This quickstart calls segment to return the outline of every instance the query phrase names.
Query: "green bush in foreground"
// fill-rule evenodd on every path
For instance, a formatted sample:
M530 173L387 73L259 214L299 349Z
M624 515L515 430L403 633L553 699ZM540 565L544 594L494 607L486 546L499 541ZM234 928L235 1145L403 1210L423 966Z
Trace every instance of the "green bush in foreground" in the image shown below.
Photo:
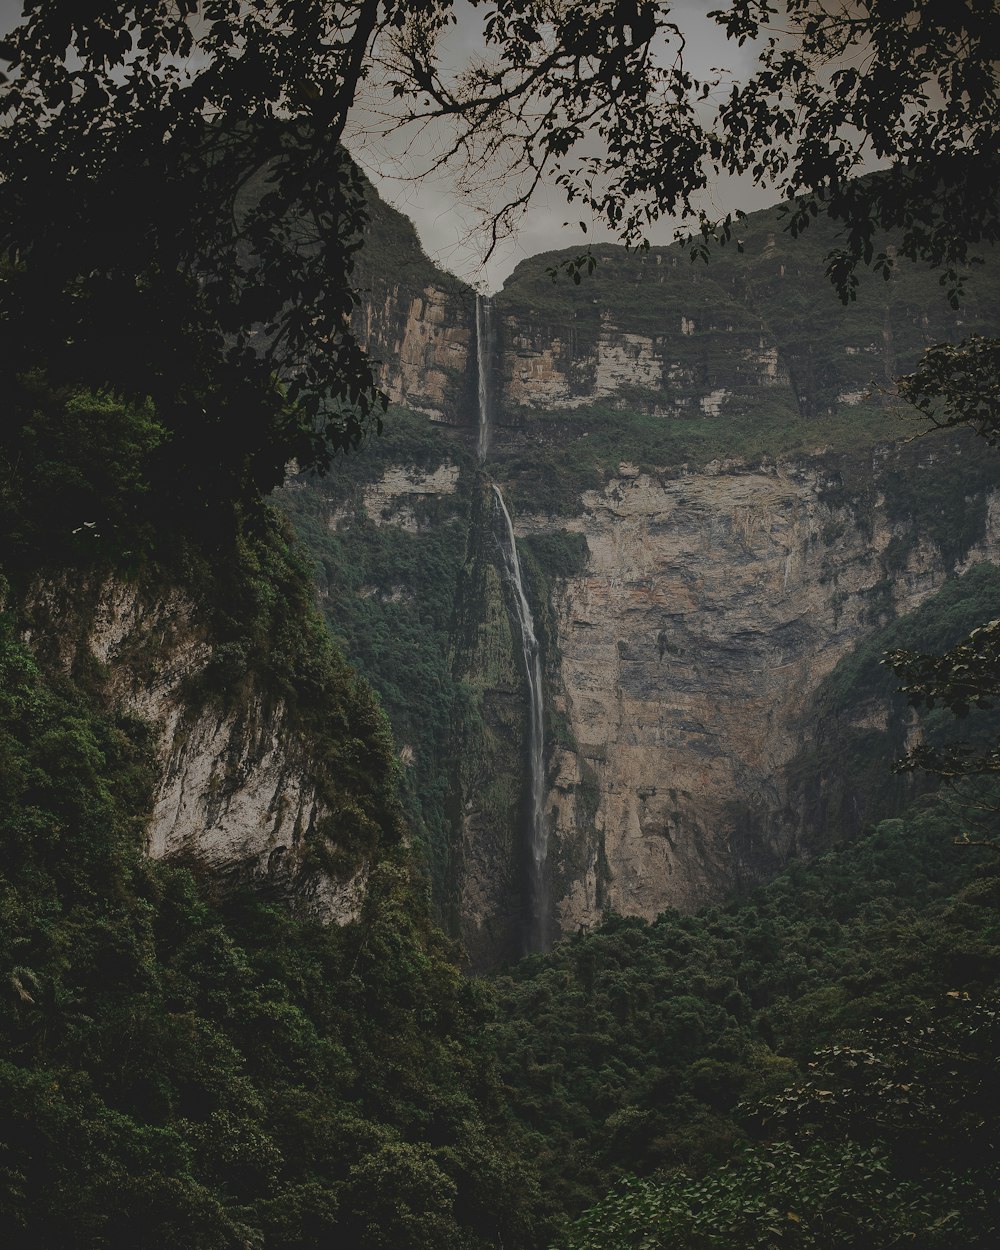
M955 993L949 1006L867 1031L853 1046L840 1045L816 1056L805 1082L764 1104L760 1130L784 1139L749 1148L730 1164L698 1177L683 1174L623 1181L611 1195L581 1216L558 1243L560 1250L770 1250L780 1247L822 1250L903 1245L936 1250L994 1246L1000 1227L1000 1158L991 1114L1000 1096L1000 1012L995 1000L976 1004Z

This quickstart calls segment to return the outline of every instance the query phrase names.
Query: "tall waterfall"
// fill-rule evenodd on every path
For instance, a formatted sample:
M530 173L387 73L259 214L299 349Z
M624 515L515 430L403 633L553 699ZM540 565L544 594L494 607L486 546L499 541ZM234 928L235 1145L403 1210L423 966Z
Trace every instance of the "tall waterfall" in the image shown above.
M522 570L517 550L511 518L499 487L493 484L496 501L504 523L504 534L501 549L507 579L513 590L521 635L522 649L530 696L529 755L531 794L531 818L528 872L530 925L526 937L527 952L548 949L548 904L546 884L547 836L544 807L544 758L542 678L540 652L532 615L524 589Z
M548 947L548 903L546 885L547 836L544 809L544 759L542 675L540 653L531 611L524 589L523 574L510 515L499 487L493 482L492 487L503 522L503 532L500 547L506 578L513 592L519 626L530 701L529 732L529 762L531 797L531 819L528 864L529 924L525 937L526 952L542 951ZM476 307L478 430L478 455L482 461L488 452L490 435L489 388L492 347L491 306L489 296L476 294Z
M478 412L479 421L477 450L480 460L484 459L489 449L490 428L489 423L489 365L492 347L491 305L489 296L476 293L477 382Z

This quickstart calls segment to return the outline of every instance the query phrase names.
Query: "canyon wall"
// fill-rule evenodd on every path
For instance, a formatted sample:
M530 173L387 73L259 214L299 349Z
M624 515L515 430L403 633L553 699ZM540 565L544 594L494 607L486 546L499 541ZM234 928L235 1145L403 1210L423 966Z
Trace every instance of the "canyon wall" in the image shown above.
M521 511L515 517L542 630L546 681L550 893L559 932L597 922L605 908L652 918L667 905L691 909L772 875L795 853L814 853L885 813L833 749L805 782L796 767L828 734L877 729L882 768L889 773L893 749L888 700L874 699L834 714L817 698L825 680L863 639L918 605L978 561L1000 561L1000 474L989 481L968 442L954 441L749 463L733 462L654 474L623 463L604 484L584 492L574 515ZM400 738L405 769L438 768L446 775L450 816L437 835L452 839L443 888L450 892L453 921L477 964L517 956L525 919L527 693L513 609L504 583L486 477L456 446L435 470L392 468L360 491L360 510L339 507L326 513L341 543L362 543L370 530L414 553L412 566L380 584L365 573L365 604L399 620L426 611L420 555L437 533L441 514L418 506L447 505L458 556L449 582L435 584L451 605L444 666L463 693L452 701L438 741L414 747L412 733ZM947 463L958 508L947 520L920 514L922 490L938 480ZM546 570L545 543L573 539L578 567L562 575ZM411 679L397 697L423 705L420 676L411 660ZM369 651L366 673L378 684L381 656ZM338 595L330 591L331 617L338 618Z
M377 382L392 403L401 404L435 422L462 426L475 396L474 294L465 284L434 266L423 254L412 223L378 198L372 190L369 195L369 222L364 249L359 253L354 275L360 300L353 319L354 328L372 359Z
M337 477L285 493L319 564L322 601L332 628L380 692L397 734L411 819L429 862L439 912L480 966L518 955L525 919L527 690L510 597L498 552L489 483L500 484L514 517L545 659L550 898L560 932L596 922L605 908L651 917L668 905L691 909L774 873L792 854L815 852L886 811L825 744L841 734L872 731L891 766L890 710L876 701L834 714L823 703L824 681L858 645L977 562L998 560L1000 471L968 440L951 436L912 442L891 384L928 343L990 328L1000 316L1000 285L990 264L976 276L961 312L948 309L934 280L904 269L844 309L824 284L821 224L810 248L783 236L766 213L748 224L744 248L693 268L681 248L637 254L601 247L592 279L552 285L545 272L559 256L526 261L493 300L494 331L488 378L494 422L486 465L476 462L475 301L468 290L440 278L402 301L362 307L387 362L384 381L394 403L385 439Z
M1000 560L1000 494L987 492L981 535L951 567L933 540L906 541L913 520L894 516L878 489L888 452L875 451L859 470L861 491L848 499L833 490L830 461L799 459L658 478L625 465L605 486L584 494L580 514L563 524L585 536L589 555L583 572L558 584L552 595L551 676L553 712L564 719L563 743L552 744L549 805L562 931L597 921L603 908L650 917L669 906L691 909L774 873L794 853L823 845L789 769L820 731L816 692L837 664L875 627L911 610L941 587L946 577L983 560ZM545 532L545 514L520 518L522 533ZM858 715L887 718L888 709L866 706ZM932 472L929 454L916 459L914 470ZM853 833L863 821L864 794L857 820L838 835Z

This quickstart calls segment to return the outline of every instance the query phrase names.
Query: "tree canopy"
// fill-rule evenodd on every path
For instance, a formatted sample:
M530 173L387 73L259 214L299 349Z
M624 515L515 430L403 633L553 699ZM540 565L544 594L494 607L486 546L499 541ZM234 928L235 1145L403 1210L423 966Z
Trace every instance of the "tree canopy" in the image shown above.
M304 467L327 468L336 452L357 444L381 410L369 363L351 328L351 269L365 221L363 186L341 142L358 102L387 129L410 119L438 126L433 165L450 167L467 195L478 187L494 239L511 224L546 178L634 245L657 216L697 217L700 194L718 172L744 173L790 200L790 229L802 229L821 204L845 227L842 246L830 257L830 276L846 298L858 263L892 266L878 231L896 230L901 252L938 264L954 298L975 245L1000 238L996 198L997 48L1000 18L990 0L931 5L920 0L866 0L847 9L813 0L740 0L709 15L733 40L758 50L757 69L727 90L720 75L699 79L687 68L685 35L668 4L645 0L553 4L546 0L463 6L462 22L477 24L481 50L456 69L449 33L459 17L455 1L157 0L84 6L65 0L27 0L21 21L0 47L8 71L0 89L0 336L8 374L44 365L50 377L152 398L169 435L160 454L165 479L185 481L189 500L218 491L220 467L238 491L269 490L293 456ZM701 214L704 235L732 233L732 218L717 225ZM860 181L853 178L871 158L888 166Z

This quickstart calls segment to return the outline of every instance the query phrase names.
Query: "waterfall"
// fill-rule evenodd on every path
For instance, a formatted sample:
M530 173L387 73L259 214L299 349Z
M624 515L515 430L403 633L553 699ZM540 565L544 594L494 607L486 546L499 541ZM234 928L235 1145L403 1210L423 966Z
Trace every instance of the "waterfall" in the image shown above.
M524 588L523 573L516 545L512 521L499 487L493 482L492 489L504 524L500 547L506 579L512 589L521 637L521 642L530 700L529 733L529 763L531 806L530 839L528 850L528 904L529 922L525 938L526 953L548 949L548 904L546 884L547 837L544 809L544 746L542 677L540 652L532 615ZM490 436L489 387L492 344L491 305L489 296L477 294L475 310L478 417L478 456L482 461L488 453Z
M479 459L484 459L489 449L489 369L491 349L491 306L489 296L477 294L475 307L476 323L477 385L478 407L478 440L477 447Z
M529 758L531 794L531 817L528 873L530 925L526 937L527 953L546 949L548 945L548 905L546 883L547 836L544 808L544 754L542 678L540 652L532 615L524 589L522 570L517 550L511 518L499 487L493 483L494 495L505 525L501 550L507 580L513 591L521 636L522 650L530 695Z

